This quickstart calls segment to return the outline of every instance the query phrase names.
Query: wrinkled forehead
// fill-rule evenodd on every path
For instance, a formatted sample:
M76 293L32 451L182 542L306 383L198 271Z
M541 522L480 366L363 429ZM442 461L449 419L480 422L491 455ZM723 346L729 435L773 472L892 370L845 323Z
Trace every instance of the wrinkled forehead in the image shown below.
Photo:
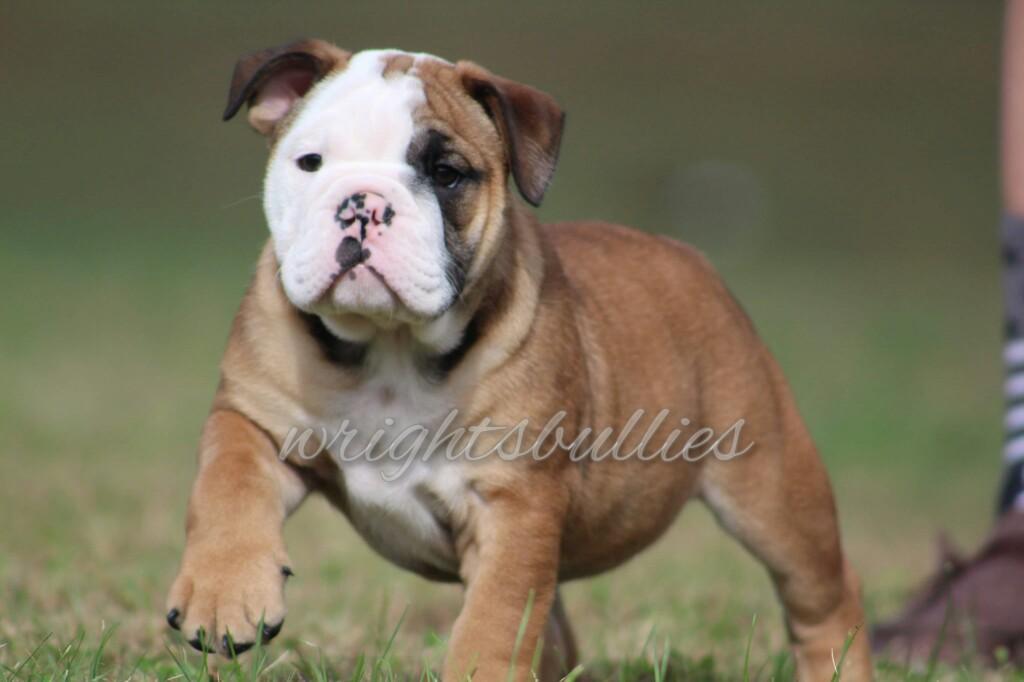
M432 55L391 50L374 50L356 53L341 67L324 78L307 96L285 136L299 146L334 146L339 154L351 161L402 160L416 135L427 128L438 130L453 138L478 141L473 148L497 143L496 134L482 110L462 89L453 63Z

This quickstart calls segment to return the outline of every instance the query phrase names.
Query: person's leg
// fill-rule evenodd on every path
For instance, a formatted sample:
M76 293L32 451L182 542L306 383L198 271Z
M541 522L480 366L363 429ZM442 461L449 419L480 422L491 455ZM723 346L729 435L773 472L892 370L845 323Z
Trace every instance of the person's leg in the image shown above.
M1020 498L1024 490L1024 363L1024 0L1009 0L1007 4L1004 33L1001 122L1001 181L1004 217L1001 232L1003 255L1004 302L1006 318L1006 342L1004 357L1007 375L1006 382L1007 411L1005 420L1007 435L1004 455L1006 470L997 505L999 515L1024 503Z
M1004 647L1015 660L1024 661L1024 0L1008 0L1005 17L1001 128L1003 220L1001 229L1006 337L1004 350L1006 411L1005 418L1004 475L997 501L997 520L992 532L975 555L964 559L945 547L940 553L938 571L923 585L897 618L873 628L872 642L876 650L891 655L895 660L926 659L935 650L950 663L972 653L992 660L997 649Z

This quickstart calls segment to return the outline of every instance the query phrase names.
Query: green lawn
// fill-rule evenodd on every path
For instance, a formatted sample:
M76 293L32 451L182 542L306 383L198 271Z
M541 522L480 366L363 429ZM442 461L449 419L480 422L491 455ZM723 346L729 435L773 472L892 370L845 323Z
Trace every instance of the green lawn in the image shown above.
M601 3L481 7L317 4L299 12L282 5L123 5L71 2L61 7L8 6L2 10L6 96L0 269L0 664L12 679L127 679L130 675L197 680L203 661L162 623L163 598L177 567L198 431L216 385L218 354L264 235L258 198L263 143L240 124L217 123L232 60L243 51L307 33L355 47L398 45L477 60L557 94L570 113L562 162L544 217L603 217L689 240L710 254L782 362L834 478L849 555L863 575L871 617L889 615L932 562L934 532L943 527L971 547L988 526L999 469L1001 384L995 131L998 7L958 2L757 3L752 1L615 8ZM569 586L565 596L581 642L586 679L658 679L667 642L669 678L742 680L749 641L749 679L785 679L784 632L767 577L695 504L654 548L615 573ZM289 524L286 535L297 576L288 586L288 625L271 647L220 674L245 679L269 665L262 679L415 677L439 665L460 598L458 588L427 583L385 564L320 500L310 500ZM933 672L941 679L1017 679L1009 670L985 673L971 664ZM901 665L880 662L879 679L908 679Z

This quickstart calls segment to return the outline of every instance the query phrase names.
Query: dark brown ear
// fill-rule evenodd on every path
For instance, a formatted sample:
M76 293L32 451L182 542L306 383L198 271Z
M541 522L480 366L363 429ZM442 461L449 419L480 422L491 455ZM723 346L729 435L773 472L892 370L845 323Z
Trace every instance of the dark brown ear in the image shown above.
M250 125L264 135L269 135L292 108L296 102L308 92L314 84L334 69L344 65L351 54L323 40L305 39L282 46L264 49L241 58L236 64L232 77L227 104L223 117L225 121L231 119L245 104L249 105L248 117Z
M565 114L552 97L536 89L492 74L472 62L462 61L456 65L463 84L469 94L480 103L495 122L506 148L513 177L523 197L534 206L539 206L555 171L564 124Z

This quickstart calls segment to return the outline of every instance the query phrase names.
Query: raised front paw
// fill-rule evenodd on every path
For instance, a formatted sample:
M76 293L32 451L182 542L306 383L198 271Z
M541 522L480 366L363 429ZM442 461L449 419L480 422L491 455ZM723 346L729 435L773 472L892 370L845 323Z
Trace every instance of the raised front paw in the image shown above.
M265 643L274 638L282 628L286 611L284 603L284 583L292 574L286 557L240 551L230 551L219 548L214 551L187 551L180 571L172 586L167 602L167 621L172 628L181 630L190 645L199 651L218 652L226 656L241 654L255 645L258 635ZM257 632L262 622L262 632Z

